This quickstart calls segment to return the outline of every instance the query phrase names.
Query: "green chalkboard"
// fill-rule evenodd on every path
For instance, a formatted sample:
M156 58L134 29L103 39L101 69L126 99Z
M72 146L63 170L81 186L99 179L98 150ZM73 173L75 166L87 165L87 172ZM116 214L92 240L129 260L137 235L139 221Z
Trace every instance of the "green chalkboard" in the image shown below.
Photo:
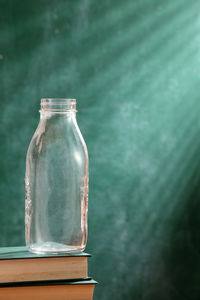
M180 300L184 299L200 300L199 280L200 276L200 121L200 38L199 1L173 0L129 0L125 1L111 0L94 1L90 0L29 1L0 0L0 207L0 246L16 246L24 244L24 179L26 150L39 120L39 102L42 97L59 97L76 98L79 112L77 116L80 127L88 146L90 161L89 233L86 251L92 254L89 265L89 274L99 282L94 295L95 300Z

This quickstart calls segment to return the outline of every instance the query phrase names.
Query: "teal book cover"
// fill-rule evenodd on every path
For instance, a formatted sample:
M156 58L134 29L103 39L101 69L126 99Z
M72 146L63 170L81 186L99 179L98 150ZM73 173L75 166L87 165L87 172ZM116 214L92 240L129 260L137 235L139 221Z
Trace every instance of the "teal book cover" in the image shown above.
M0 250L0 260L15 259L22 259L29 258L33 259L34 258L42 258L47 257L45 258L56 257L90 257L91 255L87 253L83 252L70 254L62 253L58 255L59 254L36 254L32 253L27 250L26 246L19 246L17 247L1 247Z

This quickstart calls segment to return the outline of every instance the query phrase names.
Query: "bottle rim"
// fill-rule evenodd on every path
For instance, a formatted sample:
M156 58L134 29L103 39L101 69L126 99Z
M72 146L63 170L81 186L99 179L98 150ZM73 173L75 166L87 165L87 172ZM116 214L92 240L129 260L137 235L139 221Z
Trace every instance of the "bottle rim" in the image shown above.
M41 104L46 103L58 105L56 104L76 104L76 99L70 98L42 98L41 100Z

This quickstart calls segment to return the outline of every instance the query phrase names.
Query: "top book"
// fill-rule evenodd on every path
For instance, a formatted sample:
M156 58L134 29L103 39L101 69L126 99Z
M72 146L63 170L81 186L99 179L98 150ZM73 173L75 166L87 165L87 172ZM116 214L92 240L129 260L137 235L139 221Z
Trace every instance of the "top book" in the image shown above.
M83 279L88 277L87 266L87 259L90 255L84 252L75 254L62 254L56 255L50 254L46 255L38 255L30 253L25 247L2 247L0 250L0 283L13 282L40 281L54 280L69 279Z

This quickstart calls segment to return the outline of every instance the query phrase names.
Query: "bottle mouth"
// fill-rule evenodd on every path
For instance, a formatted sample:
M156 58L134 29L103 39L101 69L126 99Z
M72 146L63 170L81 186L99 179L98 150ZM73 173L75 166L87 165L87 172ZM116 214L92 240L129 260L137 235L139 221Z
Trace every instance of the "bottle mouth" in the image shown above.
M41 101L41 110L44 111L61 112L76 112L76 99L57 98L42 98Z

